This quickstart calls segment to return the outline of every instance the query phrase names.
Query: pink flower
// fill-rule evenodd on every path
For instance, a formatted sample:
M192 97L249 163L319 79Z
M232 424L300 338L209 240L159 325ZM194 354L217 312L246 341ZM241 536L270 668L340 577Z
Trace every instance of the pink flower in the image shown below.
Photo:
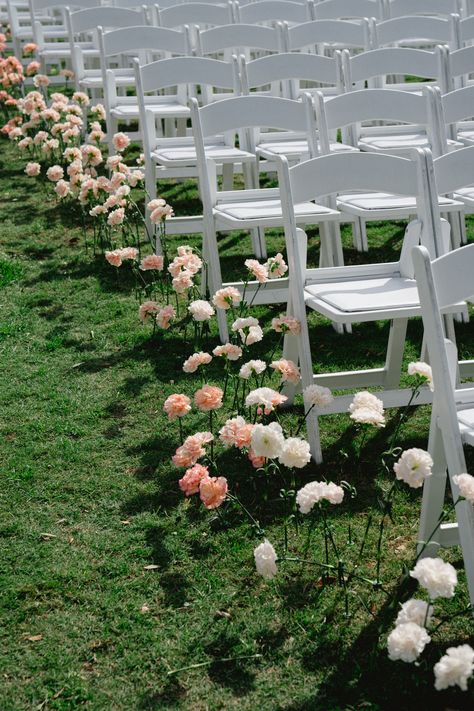
M53 182L56 182L60 180L64 177L64 172L62 167L58 165L54 165L49 168L48 169L46 174L48 179Z
M187 497L198 493L199 491L200 484L203 478L209 477L209 473L208 468L199 464L195 464L194 466L186 471L184 475L179 481L179 487L184 492Z
M177 294L182 294L193 286L192 274L187 270L182 270L178 275L173 278L172 283L173 288Z
M136 260L138 256L138 249L134 247L125 247L120 250L121 255L123 260L128 259L132 260Z
M112 140L115 150L119 152L123 152L130 144L130 139L124 132L119 132L114 134Z
M205 455L204 445L210 442L214 439L212 433L208 432L199 432L194 435L188 436L182 446L178 447L175 454L172 458L173 464L177 467L189 467L195 464L197 460Z
M252 259L248 259L245 261L245 265L256 279L260 283L265 283L268 279L268 270L266 266L259 263L258 260Z
M282 383L287 381L297 385L301 378L299 369L295 363L291 360L281 359L282 360L273 361L270 366L272 368L280 373L282 377Z
M164 404L163 409L168 416L169 419L173 419L182 417L189 413L191 409L191 401L189 397L183 394L173 394L167 398Z
M54 189L56 193L60 198L64 198L71 193L70 186L68 182L64 180L60 179L62 180L58 180Z
M27 176L31 177L35 177L39 175L41 171L41 167L39 163L34 162L30 162L26 165L24 173L25 172Z
M120 252L120 250L114 250L112 251L106 251L105 254L105 258L109 264L116 267L120 267L122 264L122 258Z
M146 270L156 270L161 271L163 268L164 261L162 256L153 254L147 256L143 258L140 264L140 269L145 271Z
M233 344L227 343L227 344L215 347L212 353L216 356L222 356L232 361L238 360L242 356L243 350L238 346Z
M90 104L90 100L88 95L84 92L77 91L73 93L72 99L79 104L82 104L83 106L87 106Z
M183 367L183 371L187 373L193 373L202 365L206 365L210 363L212 359L211 355L205 352L197 352L192 355L184 362Z
M219 387L206 384L196 392L194 396L194 401L199 410L206 412L213 411L219 409L222 405L223 392Z
M45 75L39 74L34 77L33 82L36 87L47 87L50 83L50 79ZM30 63L30 65L32 64L34 63Z
M139 317L141 322L144 323L149 316L157 313L160 309L159 305L155 301L149 300L140 305L139 310Z
M239 416L235 418L227 420L219 432L219 437L222 443L226 446L235 446L240 449L244 447L249 447L251 440L251 433L253 428L253 424L247 424L243 417Z
M26 56L33 54L36 50L37 49L37 45L35 43L31 42L29 43L25 43L23 46L23 55Z
M228 490L227 481L225 477L212 477L206 476L200 481L199 490L200 498L204 505L209 509L214 509L220 506L226 498Z
M298 335L301 330L301 324L296 318L282 314L277 318L276 317L272 319L272 329L278 332L286 333L287 331L293 335Z
M160 205L153 208L150 217L151 223L156 224L174 215L173 209L169 204L168 206L164 200L164 205ZM151 201L152 203L155 201Z
M256 469L260 468L264 466L266 462L266 458L262 456L259 456L254 453L252 449L249 449L248 453L248 457L254 468Z
M226 287L217 291L214 295L212 301L215 306L222 309L227 310L232 307L236 306L242 301L242 296L238 290L234 287Z
M31 61L27 66L25 72L27 76L31 76L35 75L38 71L40 67L40 63L37 61Z
M166 330L170 327L170 322L176 315L176 311L172 305L168 305L161 309L158 313L156 317L156 321L159 327Z
M123 223L125 215L125 211L123 206L112 211L109 215L107 219L107 225L114 226L119 225Z
M277 253L274 257L268 259L265 265L268 271L268 275L269 279L279 278L283 276L289 270L285 262L281 253Z

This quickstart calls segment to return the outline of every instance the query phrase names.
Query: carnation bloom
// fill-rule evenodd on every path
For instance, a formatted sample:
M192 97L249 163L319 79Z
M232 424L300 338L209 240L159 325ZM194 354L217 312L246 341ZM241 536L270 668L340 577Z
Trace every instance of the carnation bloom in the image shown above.
M192 273L187 269L181 271L178 275L173 278L172 282L172 286L176 293L181 294L193 286Z
M225 477L212 477L206 476L201 479L199 487L199 492L200 498L204 505L209 509L214 509L219 507L226 498L228 490L228 485Z
M58 165L54 165L49 168L46 173L48 179L52 182L56 182L60 180L64 177L64 172L62 167Z
M431 366L424 362L411 362L408 366L408 374L412 376L418 376L426 381L431 391L434 391L433 379Z
M212 441L214 436L209 432L199 432L186 438L185 442L178 448L172 458L173 464L177 467L189 467L195 464L199 458L205 455L204 445Z
M455 568L450 564L445 562L440 558L433 558L428 557L418 560L414 569L410 572L410 576L418 580L419 584L427 590L429 597L433 600L439 597L450 598L454 596L454 590L457 583L457 574Z
M316 503L325 500L334 505L341 503L344 496L344 490L339 486L330 481L330 483L314 481L307 484L297 492L296 499L300 512L306 514L310 512Z
M277 568L276 563L277 559L277 555L275 550L271 543L265 538L263 543L262 543L254 549L254 556L257 573L268 580L274 578L277 573Z
M258 469L264 466L266 462L266 458L261 456L256 455L251 448L250 448L248 452L248 458L252 464L253 468Z
M282 382L289 382L297 385L301 378L299 368L293 361L285 359L281 359L273 362L269 366L281 374L281 378Z
M210 320L215 313L214 308L207 301L203 300L197 300L192 302L188 307L188 309L192 316L194 320L198 322L202 322Z
M123 132L119 132L114 134L112 138L113 145L116 151L122 152L129 146L130 142L130 138Z
M33 82L34 84L37 88L42 87L47 87L50 83L50 79L46 75L40 74L38 74L34 77Z
M153 270L162 271L164 262L163 256L152 254L153 255L148 255L141 260L140 265L140 269L144 271L149 270Z
M354 397L352 402L349 408L349 411L352 412L356 409L361 408L368 408L373 409L383 414L384 410L383 406L383 402L373 394L367 391L362 391L357 393Z
M26 165L24 173L25 172L27 176L31 177L35 177L39 175L41 171L41 167L39 163L34 162L30 162Z
M351 419L360 424L368 424L379 428L385 426L385 420L384 415L383 402L370 392L366 391L361 391L355 395L349 409Z
M255 405L265 407L265 413L268 414L276 407L287 401L287 396L283 395L272 389L267 387L261 387L263 388L258 388L252 391L247 395L245 403L248 408Z
M249 379L253 374L258 375L264 372L267 366L265 362L257 359L258 360L251 360L242 365L239 372L239 376L244 379Z
M193 354L184 362L183 367L183 371L187 373L193 373L202 365L206 365L210 363L213 357L209 354L201 351Z
M280 278L287 272L288 268L285 262L281 253L277 253L275 256L268 259L265 265L267 269L269 279Z
M235 446L239 448L250 446L253 425L247 424L244 418L240 416L228 419L220 430L219 433L219 438L226 447Z
M310 448L308 442L302 438L292 437L285 440L282 452L280 453L279 458L280 463L289 468L302 468L308 464L311 459Z
M293 335L298 335L301 331L301 323L295 318L284 314L280 314L281 316L273 318L271 323L272 329L277 332L286 333L290 333Z
M459 488L460 495L472 503L474 503L474 477L466 473L462 473L453 477L454 482Z
M224 357L231 361L235 361L239 359L242 355L242 350L239 346L229 343L215 347L213 350L213 354L217 357Z
M161 329L167 330L170 326L170 322L176 315L176 311L172 305L167 305L159 311L156 317L156 322Z
M60 198L64 198L71 193L70 185L67 181L63 180L60 179L56 184L54 189L56 193Z
M327 406L333 402L334 398L330 389L326 387L317 385L310 385L304 389L303 394L305 403L307 407L316 407L321 409Z
M214 295L212 301L214 305L218 308L226 310L230 309L232 307L238 306L242 299L242 296L238 290L234 287L226 287L217 291Z
M194 401L199 410L203 412L213 411L219 409L222 405L223 391L219 387L206 384L196 392L194 396Z
M284 445L284 438L281 426L277 422L273 422L268 425L258 424L254 425L251 436L251 449L255 455L262 457L274 459L279 457L282 453Z
M411 488L418 488L422 486L426 478L432 475L432 471L433 461L428 452L418 448L413 448L403 452L399 459L395 464L393 468L397 479L405 481Z
M474 672L474 650L469 644L464 644L457 647L452 647L448 648L446 654L434 665L435 683L436 690L442 690L452 686L459 686L463 692L467 690L468 681Z
M258 260L252 259L247 259L244 264L259 283L265 283L268 279L268 270L266 266L259 263Z
M197 463L192 467L186 470L185 475L178 481L180 489L184 492L187 497L198 493L202 479L209 476L208 468Z
M109 264L116 267L120 267L122 264L122 256L120 252L120 250L114 250L112 251L106 251L105 254L105 258Z
M430 604L428 613L427 615L428 603L423 600L412 598L401 605L401 608L396 619L396 625L412 622L420 626L425 627L430 624L433 610L433 608Z
M424 628L413 622L408 622L396 626L389 636L387 642L389 657L392 661L400 660L409 663L413 663L417 659L431 639L427 632Z
M169 205L165 204L164 206L154 209L151 213L150 217L150 221L154 224L156 224L168 218L173 216L174 212L173 213L173 208Z
M87 106L90 104L90 100L88 95L84 92L77 91L73 93L72 99L79 104L82 104L83 106Z
M155 301L149 300L140 305L139 310L139 318L142 323L144 323L148 317L152 315L157 313L160 309L159 305Z
M125 211L123 206L112 211L107 218L107 222L109 226L116 226L122 224L124 220L125 215Z
M189 413L191 409L191 401L189 397L183 394L173 394L168 397L164 403L163 410L167 414L169 419L173 419L182 417Z

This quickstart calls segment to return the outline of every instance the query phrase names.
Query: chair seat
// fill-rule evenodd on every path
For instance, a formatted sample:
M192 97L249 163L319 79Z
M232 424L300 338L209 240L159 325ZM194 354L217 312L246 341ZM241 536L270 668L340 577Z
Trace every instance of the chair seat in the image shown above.
M362 210L395 210L399 209L412 210L416 209L416 202L415 198L408 197L391 194L374 192L375 193L363 193L343 194L337 197L338 207L353 207ZM460 207L459 203L448 198L439 197L439 206L447 208Z
M421 132L411 133L402 133L399 134L373 135L363 135L359 141L359 146L362 150L375 151L396 151L405 152L412 149L419 148L432 148L427 135ZM452 150L456 148L461 148L462 144L456 141L448 140L448 150Z
M474 447L474 407L465 409L458 411L458 420L460 428L461 435L464 442Z
M458 139L464 143L469 144L474 143L474 129L472 130L459 130L457 136L458 134Z
M259 151L264 155L272 155L294 157L309 154L309 149L307 140L301 139L297 139L293 140L290 139L286 140L270 142L262 142L258 147ZM331 152L353 152L358 150L358 149L346 144L338 143L332 143L330 146Z
M86 88L103 88L103 83L102 74L94 76L89 76L87 75L79 80L80 86ZM134 81L134 76L131 74L128 75L116 76L115 81L116 86L121 87L130 86Z
M151 153L152 160L166 166L189 165L196 165L197 162L196 151L193 143L189 145L159 148ZM256 157L252 154L234 147L216 143L217 144L206 145L205 150L207 157L212 159L218 163L231 163L245 161L253 161Z
M244 229L246 225L277 226L281 225L283 221L281 203L280 199L262 199L247 200L218 203L214 210L214 214L218 223L227 225L233 228L240 227ZM313 224L330 219L339 219L339 212L311 202L305 202L295 205L295 213L298 224Z
M163 103L149 104L148 103L146 108L165 118L187 117L191 114L189 108L177 102ZM118 118L139 118L139 109L138 104L120 104L117 106L112 108L110 112L114 116Z
M305 287L305 298L314 304L321 301L338 310L345 313L379 310L384 311L395 308L413 308L419 305L418 291L415 280L399 276L391 276L361 280L357 280L338 283L314 284Z

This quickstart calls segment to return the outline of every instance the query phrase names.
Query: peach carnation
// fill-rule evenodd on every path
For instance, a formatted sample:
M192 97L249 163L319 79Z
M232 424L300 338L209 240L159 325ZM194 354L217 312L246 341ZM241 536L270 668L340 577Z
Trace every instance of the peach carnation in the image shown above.
M291 360L281 359L282 360L273 361L269 366L281 374L282 378L282 383L287 381L297 385L301 378L299 369L295 363Z
M139 310L139 317L141 322L144 323L149 316L158 313L160 309L159 305L155 301L149 300L140 305Z
M222 356L226 358L231 361L236 361L241 357L243 353L242 349L238 346L230 343L215 347L213 353L216 357Z
M234 287L226 287L217 291L214 295L212 301L215 306L222 309L227 310L238 305L242 301L242 296L238 290Z
M164 403L163 410L167 414L169 419L173 419L182 417L189 413L191 409L191 401L189 397L183 394L174 394L168 397Z
M227 495L228 489L227 479L224 477L212 477L206 476L200 480L199 490L200 498L206 508L211 509L218 508L224 501Z
M156 317L156 321L159 327L166 330L170 327L170 323L172 319L176 316L176 311L172 305L167 305L159 311Z
M48 179L52 182L57 182L64 177L64 172L62 167L58 165L54 165L49 168L48 169L46 174Z
M198 493L201 481L206 477L209 477L209 473L208 468L199 464L195 464L192 468L187 469L183 477L178 481L180 489L181 489L187 497Z
M25 172L27 176L31 177L35 177L39 175L41 171L41 167L39 163L34 162L30 162L26 165L24 173Z
M130 139L124 132L119 132L114 134L112 140L115 150L119 152L123 152L130 144Z
M140 269L144 271L149 270L155 270L162 271L164 262L163 256L152 254L147 256L143 258L140 264Z
M198 390L197 390L194 396L194 401L199 410L206 412L213 411L219 409L222 405L223 392L221 388L206 384Z
M213 357L209 354L201 351L193 354L184 362L183 367L183 371L187 373L193 373L202 365L206 365L210 363Z

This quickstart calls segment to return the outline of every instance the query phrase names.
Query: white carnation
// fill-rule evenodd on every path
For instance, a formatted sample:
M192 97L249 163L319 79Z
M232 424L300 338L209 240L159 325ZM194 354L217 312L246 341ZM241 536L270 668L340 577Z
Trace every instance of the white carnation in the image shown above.
M287 397L268 387L263 387L252 390L247 396L245 403L247 407L251 407L255 405L260 405L270 412L274 409L274 407L282 403L287 400Z
M351 413L360 408L365 408L377 411L383 416L384 411L383 402L373 394L367 391L359 391L354 397L349 409Z
M360 407L353 410L350 415L351 419L360 424L366 424L374 426L380 428L385 426L385 419L383 414L376 410L368 407Z
M474 651L471 646L465 644L457 647L448 648L446 654L434 665L435 683L435 688L439 691L455 685L459 686L463 691L467 691L467 683L474 671Z
M422 486L426 478L432 475L432 471L433 461L429 453L424 450L417 448L413 448L403 452L399 459L395 464L393 468L397 479L405 481L411 488L418 488Z
M332 482L326 483L324 497L327 501L332 504L339 504L342 502L344 495L344 491L342 487L337 485Z
M311 460L310 447L308 442L301 438L293 437L285 440L282 452L279 456L280 463L289 468L302 468L308 464Z
M325 499L332 504L338 504L342 502L344 495L343 488L331 482L328 483L315 481L307 484L298 491L296 495L296 502L301 513L306 514L312 510L315 504Z
M432 368L427 363L423 362L411 362L408 366L408 374L412 376L417 375L427 380L427 382L431 391L434 391L433 379L432 374Z
M241 366L239 373L239 376L244 379L248 379L254 374L258 375L264 372L267 366L265 362L257 359L258 360L251 360Z
M440 558L433 558L427 557L418 561L414 569L410 572L410 576L418 580L419 584L428 591L429 597L433 600L439 597L450 598L454 596L454 589L457 583L457 574L455 568L450 564L445 562Z
M277 422L273 422L268 425L256 424L252 430L251 441L251 446L253 453L257 456L273 459L279 457L282 452L284 444L284 438L281 426Z
M277 565L276 567L277 555L275 549L269 541L266 538L263 543L256 547L254 551L254 555L257 572L266 579L269 580L273 578L277 573Z
M432 605L429 606L429 610L427 615L428 603L422 600L412 598L401 605L401 608L396 619L396 625L400 625L405 623L412 622L423 627L429 626L433 611Z
M396 626L389 636L387 642L389 657L392 661L400 660L409 663L414 662L423 651L426 645L432 640L424 628L413 622L408 622Z
M459 487L460 493L463 497L472 503L474 503L474 477L466 473L462 473L464 474L457 475L453 477L454 483Z
M305 403L309 407L313 407L323 408L332 403L334 398L330 389L326 387L317 385L310 385L304 389L303 394Z
M215 313L214 309L210 303L204 300L196 300L189 305L188 309L195 321L201 322L209 320Z

